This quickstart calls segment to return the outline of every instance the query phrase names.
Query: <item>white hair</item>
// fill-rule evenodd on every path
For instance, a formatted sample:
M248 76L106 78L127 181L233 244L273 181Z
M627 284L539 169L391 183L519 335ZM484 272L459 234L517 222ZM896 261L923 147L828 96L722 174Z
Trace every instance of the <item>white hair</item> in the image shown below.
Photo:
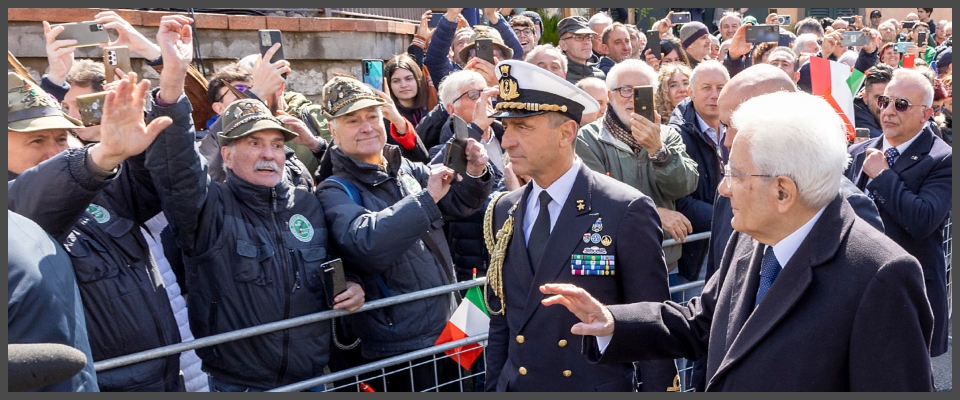
M479 82L486 87L486 82L482 75L472 70L459 70L448 75L442 79L438 87L438 95L441 102L445 105L449 105L462 94L462 88L475 82Z
M932 105L934 94L934 89L929 79L920 72L913 69L898 68L893 71L892 78L888 84L888 87L898 81L908 81L920 87L923 92L921 103L927 107L931 107Z
M839 57L837 61L847 65L850 67L854 67L858 56L858 52L851 50L847 50Z
M559 58L564 71L566 71L568 66L568 60L564 53L557 47L549 43L535 46L530 52L525 55L524 62L533 63L533 59L543 53L549 53Z
M692 71L692 73L689 79L690 86L691 88L695 87L697 78L700 71L710 70L719 71L726 78L726 82L730 80L730 75L723 63L719 61L715 60L706 60L697 65Z
M620 86L620 79L623 74L639 74L645 77L648 85L652 85L656 94L658 87L658 76L652 67L645 62L637 59L627 59L613 66L606 75L606 83L608 90L612 90Z
M809 42L815 43L820 39L817 35L813 33L802 33L797 36L794 42L793 51L798 56L803 52Z
M732 126L738 130L736 141L745 141L751 144L750 157L760 174L789 177L797 184L800 201L807 206L818 209L831 202L839 193L842 174L849 162L845 126L838 114L823 98L803 92L776 92L752 98L741 104L731 117Z
M604 13L600 12L595 14L589 19L588 24L591 29L598 25L602 25L606 24L608 25L613 23L612 18Z

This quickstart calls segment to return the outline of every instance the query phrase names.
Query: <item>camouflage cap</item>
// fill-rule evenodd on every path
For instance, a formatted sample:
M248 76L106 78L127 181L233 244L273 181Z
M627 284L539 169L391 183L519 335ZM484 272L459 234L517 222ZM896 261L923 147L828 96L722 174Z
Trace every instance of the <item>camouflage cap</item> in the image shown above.
M324 85L323 92L323 108L325 116L329 119L336 118L349 113L368 107L385 105L386 101L378 96L372 89L353 77L336 75Z
M55 99L37 86L23 78L18 73L8 72L8 130L19 132L30 132L49 129L71 129L84 127L81 122L65 114Z
M465 64L469 58L469 50L476 48L476 40L479 38L487 38L491 39L494 46L500 49L506 59L512 58L513 54L513 50L509 47L505 45L500 34L496 29L483 25L475 25L473 34L466 45L462 48L458 54L459 59Z
M282 123L270 113L269 109L262 101L254 99L238 99L227 106L221 116L223 131L218 133L218 142L220 146L225 146L235 139L257 132L269 129L274 129L279 131L284 135L285 141L293 140L298 134L284 127Z

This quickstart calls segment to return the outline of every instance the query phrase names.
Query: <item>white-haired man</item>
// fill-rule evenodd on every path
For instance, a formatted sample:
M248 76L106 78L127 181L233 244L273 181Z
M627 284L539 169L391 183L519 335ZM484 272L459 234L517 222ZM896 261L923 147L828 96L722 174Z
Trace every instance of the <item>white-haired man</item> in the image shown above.
M545 69L554 74L562 78L566 78L566 73L568 65L568 59L559 48L549 44L537 45L529 54L527 54L524 61Z
M921 262L926 289L926 295L932 308L935 322L930 352L933 357L944 354L949 348L948 335L949 314L943 241L943 230L950 212L952 201L952 148L924 126L932 115L933 87L924 75L913 69L897 69L877 101L880 112L879 117L883 131L881 136L850 147L849 152L854 158L845 175L873 198L879 210L886 234Z
M657 77L652 67L639 60L626 60L610 69L610 75L606 80L609 99L608 112L600 119L579 129L577 137L576 153L587 166L639 190L652 198L660 215L665 235L681 240L693 230L688 219L676 211L675 201L695 191L698 178L697 165L686 153L682 138L676 129L661 123L659 114L655 114L655 121L651 121L635 113L633 98L633 86L650 85L657 83ZM681 254L679 245L664 248L668 269L673 269Z
M541 287L542 293L558 295L543 300L546 305L563 304L583 321L570 328L574 334L597 336L584 338L584 355L600 363L639 359L707 356L707 391L931 391L932 381L928 345L934 320L924 294L923 274L918 262L895 243L859 218L840 193L839 173L849 164L841 119L823 99L801 92L778 92L749 99L733 114L732 123L737 131L719 193L732 201L734 234L730 238L719 271L707 282L702 295L682 305L671 302L603 306L583 289L570 285L547 284ZM791 129L795 134L783 135L782 130Z

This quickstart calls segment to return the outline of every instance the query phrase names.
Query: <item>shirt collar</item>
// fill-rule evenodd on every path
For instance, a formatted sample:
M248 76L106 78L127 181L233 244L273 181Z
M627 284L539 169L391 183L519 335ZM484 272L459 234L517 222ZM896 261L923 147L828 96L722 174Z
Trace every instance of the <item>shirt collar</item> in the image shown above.
M909 147L922 133L922 131L912 137L912 138L896 147L899 153L900 154L904 154ZM889 148L894 147L890 144L885 135L882 141L882 151L886 152Z
M560 205L564 204L569 194L576 179L577 173L580 168L580 160L578 156L574 161L573 165L560 177L546 189L541 188L535 180L532 180L532 189L528 200L528 204L533 205L537 202L541 191L546 190L554 202L556 202Z
M773 246L774 253L781 267L785 266L796 252L813 227L825 210L826 206L824 206L807 222L795 231Z

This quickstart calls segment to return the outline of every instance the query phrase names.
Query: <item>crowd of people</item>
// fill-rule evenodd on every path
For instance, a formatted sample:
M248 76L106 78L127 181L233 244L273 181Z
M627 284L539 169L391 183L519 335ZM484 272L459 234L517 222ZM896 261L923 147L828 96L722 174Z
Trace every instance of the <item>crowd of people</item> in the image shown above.
M684 386L695 391L933 391L931 358L947 353L949 316L943 234L952 206L952 21L936 21L933 8L918 8L903 20L884 19L879 10L850 18L807 18L779 27L779 42L751 42L746 31L753 25L778 25L779 15L743 16L744 9L720 9L713 22L694 11L690 23L672 23L672 10L646 33L627 22L624 8L560 19L557 45L543 41L544 17L531 10L447 8L434 27L426 10L409 47L383 62L383 91L345 74L328 76L318 103L286 87L290 61L270 61L280 43L261 54L245 55L206 76L206 99L190 99L185 91L196 44L188 15L164 15L152 40L113 11L101 11L94 19L119 37L106 45L124 45L160 72L158 82L74 56L76 40L58 38L64 28L43 22L48 68L39 80L8 71L8 343L61 343L85 352L88 364L70 379L34 388L43 391L264 391L433 346L462 300L458 292L357 312L367 302L482 277L490 322L485 355L466 372L454 360L427 357L358 376L373 391L461 390L445 383L467 373L475 391L679 391L678 357L692 362ZM347 310L348 315L96 372L94 362L328 310ZM851 86L853 116L819 91L818 59L842 63L864 78ZM84 126L77 98L106 92L100 124ZM634 107L637 86L653 87L652 120ZM684 302L669 286L706 279L701 295ZM334 294L328 266L340 258L346 287ZM861 46L844 46L844 32L859 31L870 39ZM480 38L492 42L492 61L477 53ZM212 119L194 122L197 108L211 109ZM710 231L710 240L686 242L688 235ZM340 390L362 390L349 378ZM665 238L682 244L663 248ZM447 162L462 154L462 166Z

